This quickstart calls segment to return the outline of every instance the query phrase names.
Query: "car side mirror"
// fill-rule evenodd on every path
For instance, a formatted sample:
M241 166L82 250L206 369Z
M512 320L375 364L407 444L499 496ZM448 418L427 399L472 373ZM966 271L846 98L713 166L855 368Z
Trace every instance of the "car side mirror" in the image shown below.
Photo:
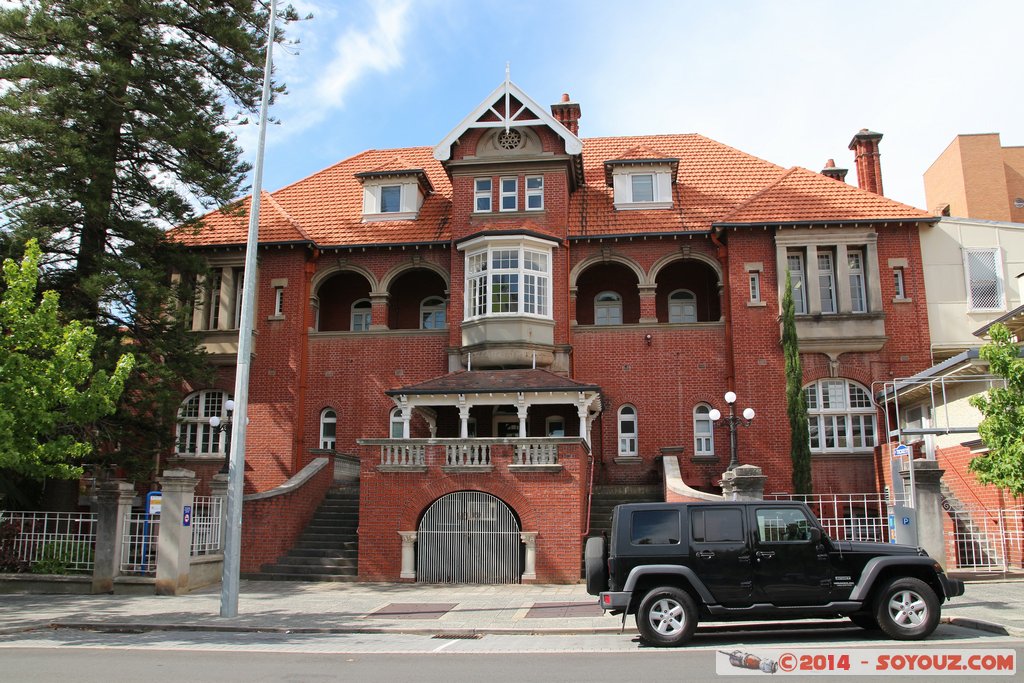
M815 527L809 527L810 539L811 541L816 544L821 542L822 537L822 533L820 529Z

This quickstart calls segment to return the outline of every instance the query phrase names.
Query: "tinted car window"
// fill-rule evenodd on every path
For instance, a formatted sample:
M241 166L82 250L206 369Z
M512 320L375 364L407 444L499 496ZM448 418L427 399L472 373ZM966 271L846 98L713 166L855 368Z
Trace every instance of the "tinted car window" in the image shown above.
M739 509L729 508L731 509L713 509L695 510L691 512L692 534L693 542L727 542L743 540L742 515Z
M763 542L810 541L810 524L806 516L800 509L770 508L756 510L759 539Z
M631 543L638 545L659 545L678 544L681 538L679 514L677 510L647 510L643 511L635 511L632 516Z

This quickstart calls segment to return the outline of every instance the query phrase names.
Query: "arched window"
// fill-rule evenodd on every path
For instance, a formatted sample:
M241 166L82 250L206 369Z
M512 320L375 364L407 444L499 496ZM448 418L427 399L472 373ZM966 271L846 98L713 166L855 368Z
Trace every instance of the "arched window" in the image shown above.
M404 426L402 416L402 412L399 407L395 407L390 411L389 420L389 437L393 439L400 439L404 438Z
M694 454L700 456L707 456L714 455L714 444L713 423L710 417L710 407L705 404L698 404L693 411L693 424L695 444L694 447Z
M320 448L332 450L336 448L336 437L337 415L334 409L327 408L322 411L320 418Z
M635 456L638 454L637 445L637 438L638 434L636 409L632 406L627 404L619 408L618 415L618 456Z
M611 291L602 291L595 297L594 306L594 321L595 325L621 325L623 320L622 315L622 297L617 292Z
M853 380L837 379L821 379L805 387L804 391L807 407L810 444L811 451L821 453L834 452L871 451L876 444L876 409L869 392Z
M669 296L669 323L682 323L697 322L696 297L692 291L684 289L680 289L672 292Z
M368 331L371 323L371 303L369 299L361 299L356 301L352 304L351 319L351 331Z
M177 454L189 456L224 456L226 448L226 441L223 431L212 428L209 423L211 418L215 416L225 421L229 416L225 406L231 395L221 390L202 390L189 395L183 402L178 412L177 421Z
M420 308L420 329L443 329L446 325L446 307L444 299L434 296L425 298L421 303Z

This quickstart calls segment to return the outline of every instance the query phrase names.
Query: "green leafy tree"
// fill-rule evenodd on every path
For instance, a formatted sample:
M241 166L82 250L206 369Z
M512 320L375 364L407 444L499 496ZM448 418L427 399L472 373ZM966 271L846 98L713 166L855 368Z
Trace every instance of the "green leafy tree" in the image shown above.
M1024 494L1024 359L1020 355L1020 345L1014 341L1008 329L1003 324L994 324L989 331L991 342L983 346L978 355L988 362L991 372L1005 380L1005 386L994 386L985 393L971 397L969 402L982 413L983 417L978 430L982 440L988 449L988 454L972 459L968 468L977 475L979 481L1008 489L1015 497Z
M21 265L10 259L4 261L5 289L0 307L0 467L37 480L46 477L71 478L80 474L78 463L94 449L89 439L92 425L102 416L112 413L134 363L134 357L128 353L119 358L111 375L102 370L95 371L90 357L97 337L91 327L77 320L62 324L59 318L58 295L52 291L45 292L40 300L36 296L40 251L34 241L30 241Z
M790 273L787 271L782 303L782 344L785 362L787 412L789 417L791 436L792 482L794 493L805 494L812 492L811 460L806 401L803 389L803 376L795 320L795 314Z
M104 449L105 457L145 470L173 441L173 424L183 382L201 384L210 377L196 339L179 324L190 316L179 308L193 293L186 290L205 266L165 237L168 226L195 225L198 213L227 203L244 193L248 167L230 127L258 108L262 83L268 14L266 4L252 0L25 0L0 7L0 166L0 247L17 259L29 238L36 238L42 249L46 286L59 292L68 318L92 321L97 334L93 360L112 373L114 360L130 349L139 361L116 412L98 423L98 436L124 450ZM281 13L284 24L296 18L290 6ZM177 291L169 273L181 273Z

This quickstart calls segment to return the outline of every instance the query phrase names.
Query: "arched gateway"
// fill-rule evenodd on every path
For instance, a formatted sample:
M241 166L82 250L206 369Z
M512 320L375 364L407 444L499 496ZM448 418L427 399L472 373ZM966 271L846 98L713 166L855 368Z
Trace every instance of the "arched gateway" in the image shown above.
M522 573L520 524L513 510L501 500L491 494L475 491L462 491L446 495L433 502L421 519L417 533L417 579L425 583L459 583L504 584L520 583Z

